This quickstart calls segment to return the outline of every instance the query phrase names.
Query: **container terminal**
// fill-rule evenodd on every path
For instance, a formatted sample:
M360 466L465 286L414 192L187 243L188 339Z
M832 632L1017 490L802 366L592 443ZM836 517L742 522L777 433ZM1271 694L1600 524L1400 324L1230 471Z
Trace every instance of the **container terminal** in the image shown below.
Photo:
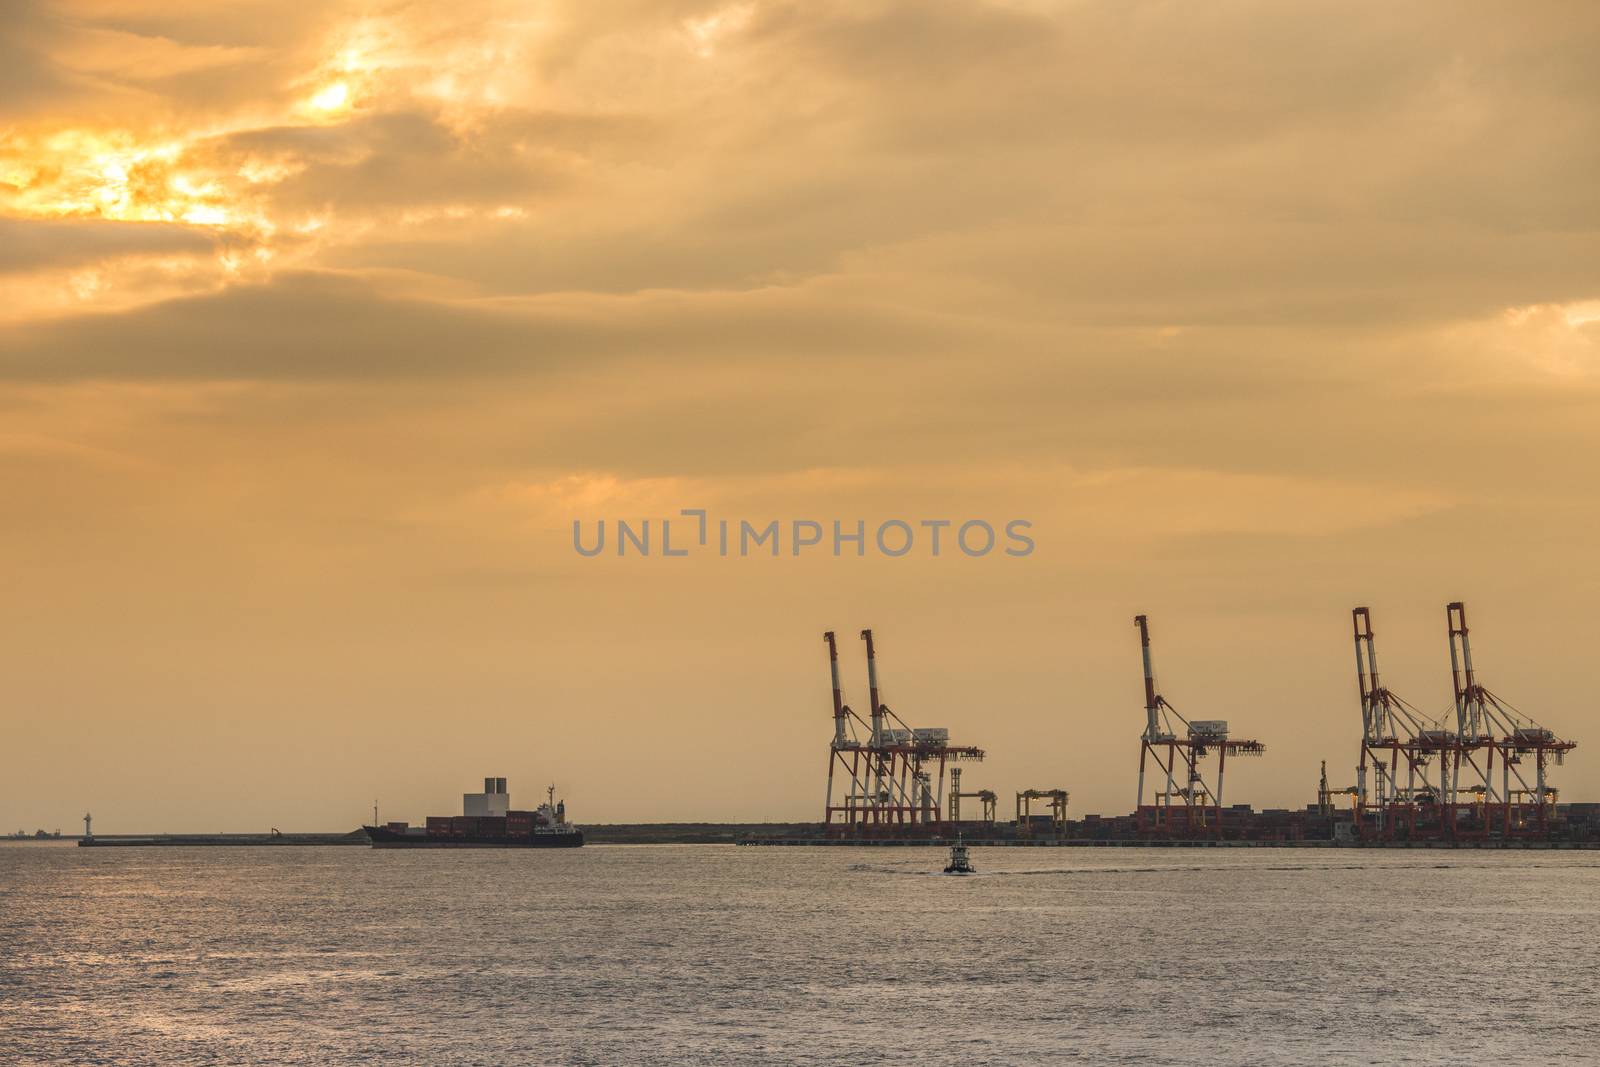
M1562 804L1549 774L1575 746L1488 689L1474 671L1465 604L1453 601L1445 607L1454 703L1444 716L1432 719L1385 687L1379 674L1370 608L1351 611L1362 728L1353 785L1332 787L1323 761L1315 801L1302 809L1257 811L1248 804L1224 805L1224 785L1230 762L1266 754L1262 741L1232 736L1228 720L1187 718L1161 693L1154 668L1149 616L1134 617L1140 645L1144 701L1134 809L1126 815L1068 818L1069 791L1059 786L1017 790L1010 822L1001 821L996 791L964 788L962 764L982 762L986 753L978 746L952 742L948 728L915 728L880 700L877 648L872 630L863 630L869 712L864 718L845 702L835 633L824 633L830 669L833 722L822 822L810 831L744 836L746 844L945 844L953 837L984 845L1274 845L1400 847L1600 847L1600 804Z
M1486 686L1474 665L1466 607L1456 600L1445 609L1453 702L1444 714L1431 717L1387 686L1379 669L1372 611L1364 605L1350 612L1361 725L1352 785L1332 786L1323 760L1313 802L1302 808L1257 810L1247 803L1225 803L1228 769L1267 753L1263 741L1234 736L1229 720L1186 717L1164 696L1154 671L1150 617L1137 615L1144 711L1138 746L1134 809L1126 814L1070 816L1070 792L1060 784L1037 784L1015 791L1009 811L1002 811L1002 796L970 781L987 754L981 746L953 741L948 728L914 726L882 700L874 631L862 629L868 700L865 717L845 702L837 635L825 632L832 702L825 802L819 824L626 824L571 827L555 797L535 812L510 811L504 778L486 778L482 794L465 794L463 816L430 816L424 825L377 824L346 833L93 835L88 814L79 844L92 847L179 845L368 845L384 847L570 847L586 838L593 843L701 843L857 845L945 845L956 836L972 845L1600 848L1600 803L1562 803L1551 775L1577 744L1536 721Z

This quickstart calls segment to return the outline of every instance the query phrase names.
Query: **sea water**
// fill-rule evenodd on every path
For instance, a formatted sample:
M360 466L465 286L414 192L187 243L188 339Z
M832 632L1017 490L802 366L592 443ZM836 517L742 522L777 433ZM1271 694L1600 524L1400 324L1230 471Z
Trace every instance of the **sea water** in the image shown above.
M977 876L943 876L946 852L929 848L740 848L725 846L592 846L570 851L379 851L349 847L93 849L30 844L0 846L0 1063L75 1064L1091 1064L1596 1063L1600 1055L1600 852L973 848Z

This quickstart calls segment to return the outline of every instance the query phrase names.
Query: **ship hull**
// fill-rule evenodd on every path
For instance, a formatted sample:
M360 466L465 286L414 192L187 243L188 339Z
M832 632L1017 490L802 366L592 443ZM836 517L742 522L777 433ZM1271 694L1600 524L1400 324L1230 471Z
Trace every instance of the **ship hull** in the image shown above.
M585 841L581 831L535 834L528 836L447 837L403 834L386 828L368 826L363 828L371 840L373 848L399 848L416 849L445 848L491 848L504 849L527 848L581 848Z

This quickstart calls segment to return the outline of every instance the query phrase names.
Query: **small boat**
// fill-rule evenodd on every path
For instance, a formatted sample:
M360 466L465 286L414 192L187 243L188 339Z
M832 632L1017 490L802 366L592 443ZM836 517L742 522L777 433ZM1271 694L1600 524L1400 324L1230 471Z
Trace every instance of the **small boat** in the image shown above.
M950 859L943 872L949 874L968 874L976 873L969 860L967 846L959 841L951 845Z

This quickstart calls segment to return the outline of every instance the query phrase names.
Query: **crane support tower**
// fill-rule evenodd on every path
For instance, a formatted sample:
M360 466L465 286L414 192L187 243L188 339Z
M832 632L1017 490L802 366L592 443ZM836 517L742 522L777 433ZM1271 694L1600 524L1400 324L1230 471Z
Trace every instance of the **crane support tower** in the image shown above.
M1432 720L1383 685L1378 667L1370 609L1364 606L1352 609L1352 623L1363 730L1353 808L1356 835L1366 841L1446 837L1451 827L1444 807L1456 743L1455 732Z
M1318 798L1317 810L1319 815L1330 818L1334 816L1335 810L1333 796L1349 796L1353 798L1357 796L1359 792L1357 788L1353 786L1338 788L1330 787L1327 776L1327 763L1324 759L1321 764L1318 790L1317 794Z
M1146 723L1141 739L1136 820L1139 833L1151 836L1177 837L1224 836L1222 794L1227 756L1260 756L1265 746L1254 740L1230 739L1226 720L1187 720L1158 693L1153 667L1147 615L1140 614L1133 620L1140 633L1144 680ZM1205 768L1215 756L1215 787L1206 779ZM1146 802L1145 785L1147 770L1154 773L1150 802ZM1181 736L1175 727L1183 727Z
M990 790L980 790L972 792L962 792L961 787L962 767L956 766L950 769L949 819L952 824L959 824L961 820L961 799L972 798L980 801L982 813L981 820L984 824L992 826L996 820L997 794Z
M1446 605L1456 726L1455 758L1445 795L1446 816L1455 837L1540 836L1548 834L1556 816L1557 791L1548 781L1548 766L1563 764L1565 754L1575 748L1577 743L1563 739L1519 711L1480 683L1474 666L1464 603L1457 601Z
M1045 800L1049 802L1049 826L1051 834L1060 835L1065 831L1069 792L1062 789L1050 789L1046 790L1028 789L1016 793L1016 831L1019 836L1031 836L1035 829L1031 808L1034 801Z
M827 833L934 833L945 821L943 801L947 765L966 760L983 760L984 752L976 746L952 744L946 728L912 728L881 699L873 633L869 628L859 634L865 646L870 707L866 720L844 703L835 635L831 630L823 635L828 648L833 698L834 733L830 745L824 824ZM843 777L843 796L835 800L835 774ZM986 803L986 812L992 822L992 801Z

